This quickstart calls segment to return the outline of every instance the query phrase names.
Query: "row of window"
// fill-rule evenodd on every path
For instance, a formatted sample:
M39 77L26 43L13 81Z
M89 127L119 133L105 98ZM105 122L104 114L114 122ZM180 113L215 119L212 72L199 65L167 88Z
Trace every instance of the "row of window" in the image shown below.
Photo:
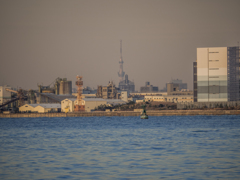
M209 76L209 78L219 78L219 76Z
M219 70L219 68L209 68L209 70Z

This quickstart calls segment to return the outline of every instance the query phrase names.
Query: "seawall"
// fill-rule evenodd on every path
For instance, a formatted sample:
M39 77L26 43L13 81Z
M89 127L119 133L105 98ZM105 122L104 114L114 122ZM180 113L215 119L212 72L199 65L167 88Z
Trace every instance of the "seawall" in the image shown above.
M140 116L141 112L127 111L118 111L116 112L92 112L64 113L20 113L0 114L0 118L14 118L29 117L33 118L36 117L83 117L102 116ZM193 115L191 116L198 115L240 115L240 110L162 110L158 111L147 111L148 116L180 116Z

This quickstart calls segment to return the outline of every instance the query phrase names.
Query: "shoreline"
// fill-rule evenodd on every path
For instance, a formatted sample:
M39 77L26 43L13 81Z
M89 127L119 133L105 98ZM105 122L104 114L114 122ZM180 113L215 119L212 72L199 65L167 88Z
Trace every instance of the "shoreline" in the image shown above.
M14 113L6 114L0 113L0 118L20 118L27 117L31 118L42 117L83 117L104 116L140 116L141 112L127 111L106 112L104 111L97 111L93 112L81 112L65 113L61 112L57 113ZM148 116L183 116L208 115L240 115L240 110L166 110L150 111L151 110L147 111Z

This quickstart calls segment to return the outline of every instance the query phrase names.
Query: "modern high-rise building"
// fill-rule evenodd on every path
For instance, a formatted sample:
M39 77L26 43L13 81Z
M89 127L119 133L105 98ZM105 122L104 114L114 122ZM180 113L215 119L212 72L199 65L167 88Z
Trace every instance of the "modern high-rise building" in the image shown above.
M239 65L240 61L239 56L239 47L212 47L210 48L197 48L197 61L193 65L193 69L194 73L193 77L194 85L194 100L198 102L213 102L240 101L239 89L240 91L239 84L240 86L239 79L240 72L239 70L240 66Z

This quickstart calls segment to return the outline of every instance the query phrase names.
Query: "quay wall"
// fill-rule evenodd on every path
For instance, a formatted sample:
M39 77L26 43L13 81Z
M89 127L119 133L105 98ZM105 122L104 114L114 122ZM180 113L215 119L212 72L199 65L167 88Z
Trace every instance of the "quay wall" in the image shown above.
M141 112L127 111L118 111L116 112L85 112L65 113L20 113L0 114L0 118L17 118L28 117L32 118L37 117L83 117L102 116L140 116ZM157 111L147 111L148 116L181 116L192 115L190 116L199 115L240 115L240 110L161 110Z

